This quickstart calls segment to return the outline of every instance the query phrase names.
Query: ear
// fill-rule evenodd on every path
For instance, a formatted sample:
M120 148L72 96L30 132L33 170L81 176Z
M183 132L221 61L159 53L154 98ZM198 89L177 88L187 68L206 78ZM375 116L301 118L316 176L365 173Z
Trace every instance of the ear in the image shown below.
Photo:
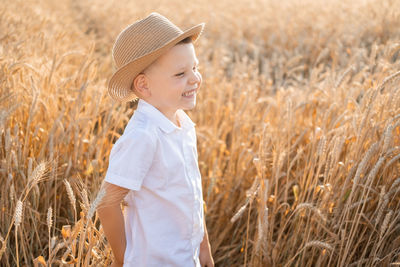
M147 97L151 95L150 92L148 84L148 80L145 74L141 73L142 74L137 75L134 80L132 84L131 88L134 92L136 94L140 97Z

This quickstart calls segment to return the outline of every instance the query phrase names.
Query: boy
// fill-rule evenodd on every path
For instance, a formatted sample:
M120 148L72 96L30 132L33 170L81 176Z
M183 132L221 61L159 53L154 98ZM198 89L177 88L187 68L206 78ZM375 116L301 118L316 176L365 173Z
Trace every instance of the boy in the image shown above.
M166 18L155 12L147 17L134 23L123 30L117 38L113 48L113 57L118 68L110 80L108 93L115 99L125 102L139 97L137 109L127 125L122 136L118 139L111 150L109 164L103 185L106 191L98 212L105 234L111 246L115 260L112 266L136 267L191 266L214 266L204 218L201 178L197 160L196 136L194 124L182 109L193 109L196 102L196 94L200 87L202 79L197 69L198 62L193 44L201 33L205 24L200 24L185 31L181 30ZM127 204L124 217L120 205L123 198Z

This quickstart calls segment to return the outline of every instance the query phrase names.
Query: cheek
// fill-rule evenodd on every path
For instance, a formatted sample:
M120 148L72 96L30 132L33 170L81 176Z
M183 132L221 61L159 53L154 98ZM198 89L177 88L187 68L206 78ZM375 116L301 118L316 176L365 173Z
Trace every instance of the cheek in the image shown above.
M164 80L160 80L159 85L164 91L168 92L169 91L173 91L177 89L180 85L181 82L175 79L166 79Z
M182 88L186 89L185 88L187 81L186 79L177 79L173 84L173 85L176 89L181 90Z
M165 84L163 80L163 79L158 78L156 79L152 79L149 84L151 88L161 89L159 88L161 87L162 89L162 85Z

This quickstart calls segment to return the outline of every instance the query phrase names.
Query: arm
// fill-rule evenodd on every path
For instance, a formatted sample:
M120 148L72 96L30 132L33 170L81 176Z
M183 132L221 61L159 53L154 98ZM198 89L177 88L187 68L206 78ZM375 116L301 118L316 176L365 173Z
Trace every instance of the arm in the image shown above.
M124 220L120 204L122 200L129 191L129 189L123 188L106 182L102 185L105 187L106 193L97 209L97 212L105 234L113 252L115 261L112 266L122 266L123 264L126 245L125 229Z
M209 242L208 235L205 218L204 219L204 236L202 241L200 245L200 253L199 257L201 266L204 267L214 267L214 262L211 251L211 247Z

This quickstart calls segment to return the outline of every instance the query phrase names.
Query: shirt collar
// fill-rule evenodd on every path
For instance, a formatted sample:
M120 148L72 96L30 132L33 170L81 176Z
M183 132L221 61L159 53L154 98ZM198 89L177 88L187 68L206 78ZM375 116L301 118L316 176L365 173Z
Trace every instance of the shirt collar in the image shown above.
M195 124L190 118L183 110L179 109L177 112L178 117L181 127L176 126L172 121L168 119L165 115L152 105L144 100L143 99L139 99L137 108L136 112L137 111L141 113L152 119L155 124L162 130L166 133L170 133L176 130L183 130L181 129L187 130L195 126Z

